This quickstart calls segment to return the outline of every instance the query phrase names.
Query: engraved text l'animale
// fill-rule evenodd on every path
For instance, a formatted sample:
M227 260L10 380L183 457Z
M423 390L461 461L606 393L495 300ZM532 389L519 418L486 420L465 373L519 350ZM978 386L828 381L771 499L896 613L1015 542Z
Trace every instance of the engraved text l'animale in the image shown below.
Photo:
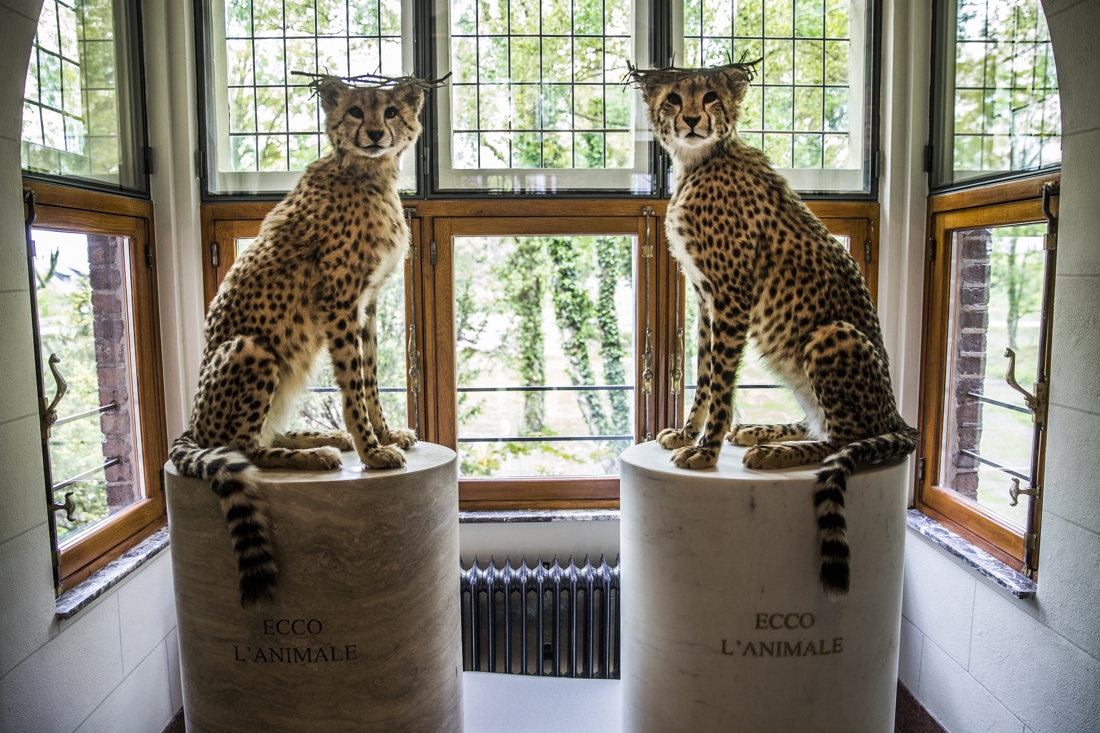
M357 657L356 645L332 646L326 647L322 646L301 648L289 647L258 647L254 649L249 646L241 647L234 644L234 656L236 662L275 663L293 664L356 661Z
M743 645L741 641L737 640L733 649L727 650L727 640L723 638L721 654L726 655L737 655L739 651L741 657L794 657L825 656L843 652L843 637L837 637L830 640L821 639L817 641L793 642L785 641L763 642L765 641L748 642Z

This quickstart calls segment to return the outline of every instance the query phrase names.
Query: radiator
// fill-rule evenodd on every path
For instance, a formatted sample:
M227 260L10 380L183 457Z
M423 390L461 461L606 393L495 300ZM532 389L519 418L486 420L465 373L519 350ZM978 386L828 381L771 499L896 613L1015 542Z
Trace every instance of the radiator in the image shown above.
M508 558L500 568L492 557L484 568L476 557L470 568L460 568L461 584L464 670L531 675L616 679L620 677L620 578L619 559L611 566L602 555L597 565L592 565L586 555L583 566L578 567L571 558L563 567L557 560L543 562L541 557L532 566L524 558L515 568Z

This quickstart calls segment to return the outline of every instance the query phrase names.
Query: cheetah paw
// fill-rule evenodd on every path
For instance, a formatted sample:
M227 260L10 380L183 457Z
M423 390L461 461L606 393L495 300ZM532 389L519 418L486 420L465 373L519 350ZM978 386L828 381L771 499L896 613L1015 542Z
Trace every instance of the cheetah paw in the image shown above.
M758 445L758 437L753 431L747 430L738 425L735 425L726 436L726 441L732 445L745 447L750 446Z
M390 429L381 442L385 445L392 445L404 450L412 447L418 440L416 433L412 430L403 428L397 429Z
M321 447L302 451L303 459L303 464L302 468L306 470L323 471L330 471L340 469L342 465L340 453L336 449L329 447Z
M671 460L677 467L694 470L710 468L716 465L719 453L717 449L697 446L685 446L674 451Z
M655 439L661 447L667 450L671 450L692 445L695 439L688 437L683 429L667 428L660 431Z
M335 431L333 432L331 445L340 451L351 451L355 449L352 437L349 433L341 431Z
M800 465L805 463L795 451L791 450L788 446L762 444L753 446L747 450L743 458L744 466L751 469L780 469Z
M396 468L404 466L406 462L405 456L396 448L392 446L384 446L373 449L369 449L364 452L360 456L366 466L376 469Z

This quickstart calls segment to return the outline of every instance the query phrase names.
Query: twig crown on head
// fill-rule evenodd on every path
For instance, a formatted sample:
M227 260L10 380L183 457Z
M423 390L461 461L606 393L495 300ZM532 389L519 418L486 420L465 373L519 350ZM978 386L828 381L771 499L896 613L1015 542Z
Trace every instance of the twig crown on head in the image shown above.
M309 86L315 90L323 83L328 80L337 80L354 87L386 89L402 85L411 85L426 91L442 87L451 76L451 72L436 80L427 80L412 76L391 77L378 74L366 74L349 77L298 71L292 71L292 75L308 77L313 79Z
M671 63L667 67L643 70L639 69L628 62L628 71L622 83L631 84L638 88L651 84L670 84L693 76L712 77L732 71L737 71L744 75L745 81L750 82L756 77L756 66L762 62L762 57L753 61L746 61L746 54L742 54L740 61L719 66L698 68L684 68L676 67Z

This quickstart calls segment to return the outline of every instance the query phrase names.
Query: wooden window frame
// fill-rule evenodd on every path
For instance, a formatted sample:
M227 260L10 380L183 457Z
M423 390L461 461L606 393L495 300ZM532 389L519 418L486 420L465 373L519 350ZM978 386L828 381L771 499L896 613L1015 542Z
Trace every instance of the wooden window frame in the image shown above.
M674 300L677 270L664 238L665 200L516 198L485 196L476 200L405 200L406 213L411 215L413 250L405 263L406 293L406 324L415 326L422 386L415 400L409 383L409 427L417 428L420 439L457 449L452 255L451 236L471 234L532 235L614 233L636 237L636 297L635 410L636 435L653 434L683 421L682 391L677 401L671 392L676 312ZM460 480L460 508L466 510L619 508L619 481L617 477L589 478L513 478ZM204 204L201 213L204 294L208 305L233 261L234 249L225 238L254 235L275 203ZM809 201L806 205L836 234L850 236L853 255L877 303L878 230L879 204L871 202ZM651 209L648 225L653 249L649 320L653 335L653 389L649 396L649 425L645 426L645 394L641 391L644 342L644 280L647 263L641 251L646 239L646 208ZM681 279L679 314L683 318L684 283ZM217 242L217 266L211 255Z
M55 549L57 593L69 589L165 525L166 513L163 480L163 467L167 459L167 430L165 414L152 202L24 180L24 186L34 191L36 198L36 228L83 233L125 236L132 240L129 248L134 342L136 353L131 354L132 371L136 384L136 402L140 411L140 468L145 496Z
M1037 573L1042 495L1036 497L1031 510L1035 541L1030 566L1025 561L1025 533L1001 517L939 484L944 436L944 416L949 334L947 328L952 299L952 235L954 231L1046 221L1042 208L1041 190L1044 185L1059 182L1060 174L1047 172L1029 179L930 197L928 208L921 352L921 369L918 426L921 433L917 451L918 465L915 481L915 508L946 526L1006 564L1034 578ZM1042 486L1047 432L1043 429L1039 446L1039 471L1032 479L1035 485ZM1045 352L1039 355L1048 373L1050 360L1050 341L1048 337ZM1045 293L1043 308L1051 308L1053 293ZM1057 217L1058 197L1054 196L1050 203Z

